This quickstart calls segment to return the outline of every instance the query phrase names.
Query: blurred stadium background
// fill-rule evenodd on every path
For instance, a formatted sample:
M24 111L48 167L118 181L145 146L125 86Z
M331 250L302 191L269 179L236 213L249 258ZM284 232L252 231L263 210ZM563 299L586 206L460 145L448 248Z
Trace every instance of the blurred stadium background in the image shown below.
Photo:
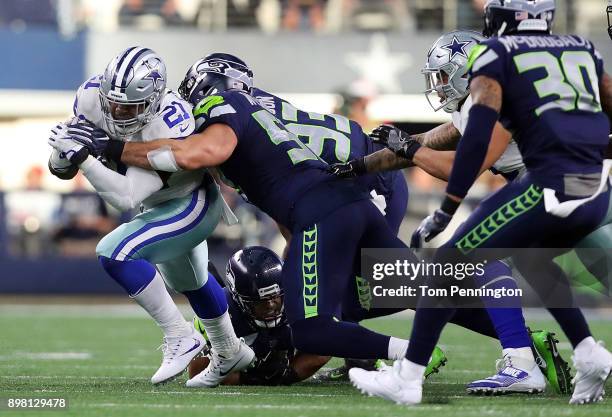
M217 50L239 55L254 69L256 85L286 98L307 111L343 113L361 123L367 132L381 122L393 122L416 134L449 119L444 112L433 113L421 92L425 85L420 70L430 45L443 31L459 28L481 29L481 12L484 0L0 0L0 50L2 54L0 77L0 137L4 146L0 154L0 294L5 302L17 302L16 294L119 294L120 288L106 276L94 257L94 247L100 238L131 214L114 212L101 201L82 177L63 182L50 175L45 167L50 150L46 143L49 128L70 116L75 90L87 77L100 72L117 52L136 43L155 49L167 61L170 88L176 88L188 67L198 58ZM240 219L241 226L219 226L209 241L211 260L222 268L231 252L245 245L262 244L281 252L283 243L272 221L228 190L226 195ZM556 32L575 32L592 38L608 62L612 62L612 49L605 30L605 0L557 0ZM401 237L407 241L415 224L438 205L445 186L415 168L405 172L410 189L409 207ZM464 215L484 196L501 185L502 181L489 174L482 177L462 209Z

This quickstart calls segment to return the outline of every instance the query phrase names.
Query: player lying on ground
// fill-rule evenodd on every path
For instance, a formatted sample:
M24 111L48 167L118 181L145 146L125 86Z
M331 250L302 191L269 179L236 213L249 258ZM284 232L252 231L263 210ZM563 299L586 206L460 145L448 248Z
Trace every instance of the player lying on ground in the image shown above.
M416 233L429 240L445 229L464 196L481 169L495 125L500 118L507 129L515 132L515 138L526 166L526 174L485 200L444 246L458 248L469 257L474 247L543 247L570 248L599 226L607 210L609 199L607 166L602 163L610 129L608 116L612 110L612 86L603 69L603 62L591 42L577 36L552 36L550 30L554 14L554 2L547 0L536 2L521 0L510 2L491 0L485 6L486 31L499 37L486 41L472 51L469 62L471 95L473 103L463 137L458 146L443 206L423 222ZM352 370L350 376L355 385L363 391L405 404L421 403L423 366L452 310L430 310L418 308L406 360L400 361L396 373L386 374ZM564 330L583 332L585 337L574 349L574 362L577 372L571 404L601 401L605 383L612 369L612 354L592 338L587 325L583 323L560 323ZM523 260L514 258L515 265L533 286L539 280L566 278L552 259ZM495 218L495 230L480 230L485 220ZM551 83L544 87L540 81L547 73ZM560 67L564 67L567 78L562 75Z
M228 262L224 280L219 276L220 283L226 285L225 292L229 307L229 312L237 335L247 341L256 354L256 360L252 367L240 372L233 372L223 383L229 385L286 385L301 381L310 377L329 361L330 357L310 354L296 351L291 341L291 334L284 313L283 289L281 280L282 262L276 254L267 248L255 246L245 248L235 253ZM440 349L436 348L426 371L426 377L436 372L446 358ZM196 357L191 363L189 369L190 375L194 376L207 366L209 359L205 357ZM197 317L195 327L199 329ZM206 336L203 327L200 331Z
M247 367L254 355L251 349L236 337L231 324L223 291L214 278L210 279L207 269L208 251L205 239L214 229L220 217L223 205L217 186L205 169L170 174L117 164L111 169L93 156L89 156L82 144L62 140L66 136L78 137L90 146L92 136L104 144L109 138L131 142L144 142L160 136L178 138L191 133L195 126L190 104L166 88L166 69L161 57L148 48L132 47L122 52L109 63L103 75L94 76L79 88L74 105L75 120L68 125L58 125L48 143L56 149L50 161L50 169L61 176L68 177L76 172L73 167L78 165L100 196L108 203L120 210L130 210L142 206L141 213L103 238L96 249L100 262L108 274L134 299L139 303L156 322L164 332L162 365L150 380L154 384L166 382L181 374L187 367L191 359L205 347L204 339L182 316L167 291L164 284L185 295L206 328L215 351L238 368ZM213 386L223 380L223 375L207 371L203 373Z

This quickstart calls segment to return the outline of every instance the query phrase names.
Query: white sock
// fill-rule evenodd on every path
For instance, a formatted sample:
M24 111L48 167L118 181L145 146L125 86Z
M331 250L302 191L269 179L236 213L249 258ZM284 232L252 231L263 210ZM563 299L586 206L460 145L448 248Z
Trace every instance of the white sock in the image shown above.
M526 360L531 361L535 364L535 359L533 355L532 349L529 347L522 347L518 348L509 348L503 349L502 353L504 357L506 356L510 356L514 358L521 358Z
M400 375L403 379L412 380L418 380L422 381L424 377L424 374L426 367L415 363L408 360L404 358L401 364Z
M584 339L578 344L574 350L574 354L577 356L581 356L588 355L590 354L593 348L593 347L597 345L597 343L593 337L589 336Z
M405 357L408 347L409 341L404 339L394 338L396 337L390 337L388 348L388 358L386 359L393 360L399 360Z
M182 337L191 334L192 328L182 315L166 289L164 282L158 271L152 281L141 291L136 295L132 297L155 321L162 330L165 337Z
M204 319L200 318L213 349L222 356L230 357L238 351L240 346L240 342L235 333L227 310L224 314L216 318L210 319Z

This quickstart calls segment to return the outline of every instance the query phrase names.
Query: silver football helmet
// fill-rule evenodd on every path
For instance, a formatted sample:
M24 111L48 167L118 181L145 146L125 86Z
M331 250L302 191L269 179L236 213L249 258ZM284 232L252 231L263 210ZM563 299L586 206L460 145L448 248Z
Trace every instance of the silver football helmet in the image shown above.
M165 65L161 57L152 50L144 47L135 46L125 50L115 57L107 66L103 76L99 90L100 101L108 129L111 135L124 138L132 135L139 131L159 113L161 101L166 87L167 74Z
M425 75L426 85L425 95L432 108L437 111L443 108L446 112L451 113L457 110L461 101L469 95L467 74L468 70L468 59L471 49L486 38L474 31L462 30L456 30L445 34L438 38L429 50L425 67L420 71Z

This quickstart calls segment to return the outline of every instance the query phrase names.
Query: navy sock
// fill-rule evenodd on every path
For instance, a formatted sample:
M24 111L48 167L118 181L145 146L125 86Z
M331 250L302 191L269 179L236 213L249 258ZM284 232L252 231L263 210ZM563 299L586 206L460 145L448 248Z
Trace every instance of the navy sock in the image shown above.
M99 256L99 260L107 273L131 296L135 296L148 286L155 276L156 270L152 264L145 260L141 259L133 260L119 261L102 256Z
M451 308L418 308L414 317L412 331L406 357L410 361L420 365L426 366L428 363L435 346L439 339L442 330L446 324L455 313L457 309Z
M188 291L184 291L183 293L188 299L192 308L198 317L204 319L211 319L219 317L227 311L228 306L226 296L224 291L213 275L209 271L207 282L199 289Z
M293 342L296 349L307 353L345 358L366 359L374 359L387 358L390 337L369 330L355 323L336 321L332 316L317 316L312 318L299 320L291 325Z
M574 348L583 340L587 337L591 336L591 332L584 316L580 309L576 308L548 308L549 311L561 327Z
M499 308L500 305L504 306L504 300L491 297L480 297L494 326L503 349L510 348L530 347L532 343L526 327L521 308L515 307L507 307ZM475 275L478 285L493 289L500 289L504 287L508 289L517 289L516 281L512 277L511 269L504 263L500 261L495 261L489 263L485 269L485 273L479 277ZM509 302L508 305L513 305L513 302Z
M498 335L496 330L493 325L489 315L484 308L458 308L450 321L451 323L455 324L480 334L497 339Z

